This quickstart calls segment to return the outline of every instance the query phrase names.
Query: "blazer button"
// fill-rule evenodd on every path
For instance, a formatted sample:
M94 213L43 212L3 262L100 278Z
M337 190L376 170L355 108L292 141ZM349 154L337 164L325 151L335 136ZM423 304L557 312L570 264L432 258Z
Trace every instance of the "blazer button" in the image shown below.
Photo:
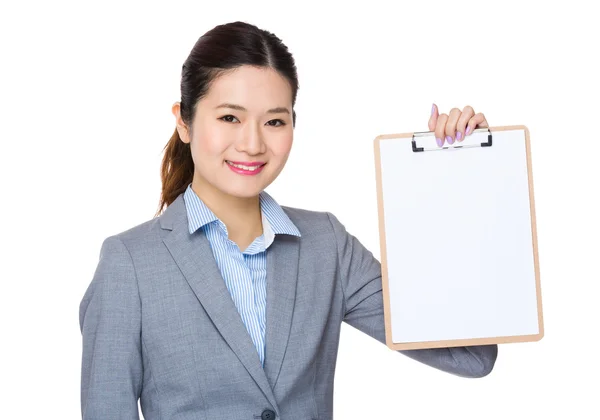
M262 413L261 416L261 420L273 420L277 417L276 416L275 412L269 409L265 409Z

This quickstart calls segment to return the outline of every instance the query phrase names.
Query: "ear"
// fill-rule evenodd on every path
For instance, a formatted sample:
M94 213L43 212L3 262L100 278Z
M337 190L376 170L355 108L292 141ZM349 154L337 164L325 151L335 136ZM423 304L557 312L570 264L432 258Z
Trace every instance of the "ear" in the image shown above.
M189 133L188 129L181 117L180 110L180 102L175 102L172 107L172 112L176 119L176 128L178 132L180 139L185 143L190 143Z

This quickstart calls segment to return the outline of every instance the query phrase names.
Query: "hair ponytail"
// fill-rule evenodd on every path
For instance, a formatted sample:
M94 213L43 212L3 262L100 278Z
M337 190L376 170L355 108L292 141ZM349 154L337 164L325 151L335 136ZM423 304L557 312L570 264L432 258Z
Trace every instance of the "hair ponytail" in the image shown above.
M176 128L170 139L164 149L164 155L162 161L160 175L161 175L162 187L161 196L158 209L155 216L160 215L164 207L170 205L180 194L184 192L188 185L192 182L194 170L194 164L191 153L190 147L190 143L183 143Z

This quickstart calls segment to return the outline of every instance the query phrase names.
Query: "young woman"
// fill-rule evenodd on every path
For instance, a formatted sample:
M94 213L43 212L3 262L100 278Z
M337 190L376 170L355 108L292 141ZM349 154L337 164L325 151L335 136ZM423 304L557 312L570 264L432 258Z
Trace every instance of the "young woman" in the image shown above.
M292 55L276 36L247 23L237 22L215 27L199 39L182 67L181 100L172 106L177 128L167 145L162 166L162 196L156 218L104 239L96 272L80 304L80 324L83 340L81 403L83 419L138 419L138 398L145 419L249 419L332 419L334 373L342 320L384 344L385 336L380 262L331 213L281 206L263 190L280 174L291 151L296 115L293 109L299 84ZM497 356L497 345L404 351L400 352L432 367L465 377L481 377L491 372ZM428 126L442 142L462 141L474 128L488 126L484 116L469 107L440 115L434 104Z

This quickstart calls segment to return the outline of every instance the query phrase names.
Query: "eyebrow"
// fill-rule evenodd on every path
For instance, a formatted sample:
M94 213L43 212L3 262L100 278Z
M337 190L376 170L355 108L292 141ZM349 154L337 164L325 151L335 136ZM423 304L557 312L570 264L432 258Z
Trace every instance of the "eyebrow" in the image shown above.
M241 111L247 111L247 109L242 106L234 104L228 103L223 103L219 105L214 109L223 108L228 108ZM290 114L290 111L285 107L277 107L267 111L267 113L273 114L278 113L285 113Z

